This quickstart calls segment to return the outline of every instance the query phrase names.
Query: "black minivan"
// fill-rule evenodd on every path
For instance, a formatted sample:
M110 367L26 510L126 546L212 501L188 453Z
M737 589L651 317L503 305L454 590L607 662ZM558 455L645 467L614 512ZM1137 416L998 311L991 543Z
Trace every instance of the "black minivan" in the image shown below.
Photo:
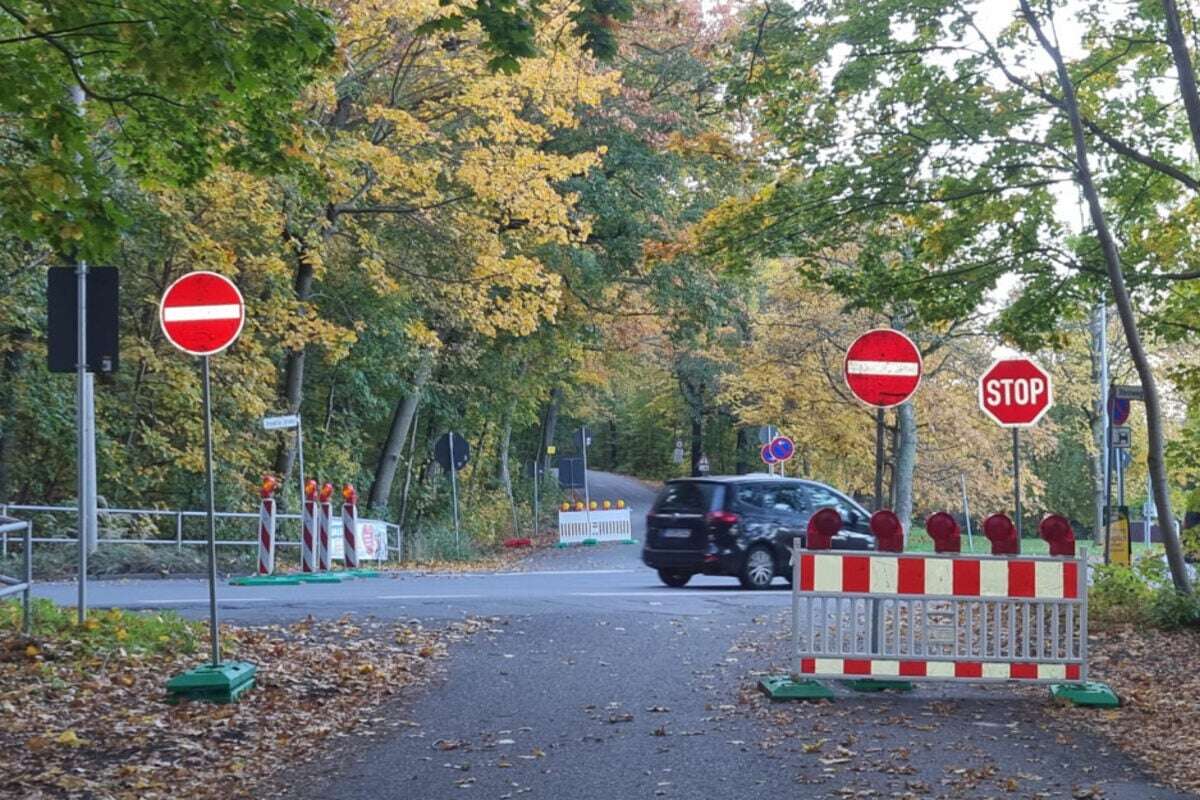
M869 514L861 505L823 483L762 474L754 475L678 479L667 482L648 514L642 561L655 570L666 585L681 588L696 574L737 576L745 588L765 589L777 574L791 581L791 552L793 537L804 537L809 519L818 508L833 507L842 516L842 530L833 541L834 549L869 550L875 547L874 537L868 532Z

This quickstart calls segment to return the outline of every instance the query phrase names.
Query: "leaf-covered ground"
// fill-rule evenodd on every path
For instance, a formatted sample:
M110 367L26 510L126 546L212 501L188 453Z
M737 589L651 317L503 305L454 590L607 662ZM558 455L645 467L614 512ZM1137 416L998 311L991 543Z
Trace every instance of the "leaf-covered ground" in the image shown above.
M0 796L30 798L80 797L125 799L253 797L264 779L321 753L331 738L393 724L375 714L382 702L428 678L450 642L467 636L487 623L469 619L435 631L414 623L343 620L250 628L222 627L227 655L258 664L258 685L237 704L166 703L164 686L167 678L204 660L206 633L196 625L160 615L146 616L113 611L96 614L88 627L73 630L62 625L48 635L43 625L32 640L13 636L0 642L0 750L6 754Z
M1116 745L1139 761L1148 771L1179 789L1200 794L1200 759L1196 758L1196 735L1200 728L1200 632L1189 630L1166 632L1143 627L1114 626L1089 636L1091 676L1109 684L1122 700L1122 708L1081 716L1064 708L1058 714L1078 720L1103 733Z

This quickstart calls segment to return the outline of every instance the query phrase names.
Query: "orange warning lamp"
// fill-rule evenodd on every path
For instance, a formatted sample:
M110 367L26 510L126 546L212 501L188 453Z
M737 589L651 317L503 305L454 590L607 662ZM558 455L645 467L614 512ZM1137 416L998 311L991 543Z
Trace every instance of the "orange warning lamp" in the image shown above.
M624 509L626 506L624 499L618 499L616 502L616 507L619 509Z
M333 484L327 482L322 487L319 496L320 501L323 503L329 502L334 490Z
M312 500L316 498L318 487L316 480L309 478L305 484L305 495L308 499Z
M570 511L571 506L569 502L565 501L561 503L560 510L566 512Z
M260 491L261 497L265 499L270 498L279 486L277 479L271 475L264 475L262 481Z
M583 501L576 501L575 506L575 511L583 511L585 507Z
M348 504L356 504L357 500L357 494L352 484L346 483L343 488L342 493L344 501Z
M612 503L608 500L603 500L602 506L604 510L610 510L612 507Z

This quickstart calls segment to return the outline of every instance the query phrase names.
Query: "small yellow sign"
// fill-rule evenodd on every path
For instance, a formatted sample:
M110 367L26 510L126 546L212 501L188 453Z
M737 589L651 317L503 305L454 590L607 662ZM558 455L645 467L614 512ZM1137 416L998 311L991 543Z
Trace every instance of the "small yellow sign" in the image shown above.
M1131 561L1131 549L1128 508L1124 507L1110 508L1108 540L1108 563L1113 564L1129 565Z
M546 448L547 455L554 455L556 452L556 447L552 445L551 445Z

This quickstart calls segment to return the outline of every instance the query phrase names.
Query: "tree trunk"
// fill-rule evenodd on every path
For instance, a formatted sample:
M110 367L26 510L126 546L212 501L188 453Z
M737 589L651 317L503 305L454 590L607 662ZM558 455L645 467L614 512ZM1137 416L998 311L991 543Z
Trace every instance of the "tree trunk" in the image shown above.
M368 507L373 511L386 509L396 472L414 415L424 388L432 373L433 359L431 354L424 354L418 363L409 392L396 404L388 436L380 454L368 498Z
M499 445L499 479L509 502L512 514L513 536L519 536L519 524L509 463L512 426L512 420L516 404L516 396L515 392L505 412Z
M877 511L883 508L883 483L884 477L885 441L884 409L877 409L875 421L876 425L875 438L875 464L873 510Z
M896 454L895 501L894 510L903 525L906 536L911 526L913 511L913 481L917 450L917 434L914 408L910 400L899 406L897 412L898 448Z
M299 413L302 405L306 352L306 346L302 345L298 348L287 353L282 384L282 403L289 414ZM299 248L294 288L301 316L308 312L307 305L311 298L315 273L312 259L303 243L296 243ZM281 438L275 461L275 471L285 486L291 483L290 478L296 451L293 438L285 433ZM332 237L338 215L333 206L327 206L325 213L326 225L321 235L324 242ZM290 238L290 233L284 233Z
M1175 0L1163 0L1162 4L1166 20L1167 38L1176 68L1179 86L1189 124L1189 128L1197 154L1200 155L1200 96L1186 37L1182 29L1179 12Z
M1079 109L1074 85L1060 51L1048 38L1027 0L1020 0L1022 12L1042 47L1054 61L1059 84L1063 94L1063 107L1072 130L1078 181L1088 206L1092 222L1104 257L1110 285L1131 357L1142 384L1147 422L1148 465L1165 548L1174 584L1178 591L1188 594L1192 591L1172 510L1166 472L1161 402L1155 377L1137 327L1132 303L1125 282L1118 249L1109 227L1097 187L1094 181L1089 162L1089 150Z
M539 440L539 451L536 456L542 467L543 472L548 470L550 460L547 449L554 444L559 406L562 398L562 388L557 386L552 388L542 418Z
M748 437L748 430L744 427L737 428L736 448L737 452L736 457L735 469L736 473L740 475L747 474L750 470L750 465L747 456L749 446Z
M1105 439L1105 419L1108 413L1104 400L1105 391L1097 392L1094 414L1089 415L1091 430L1095 451L1090 458L1093 478L1093 508L1094 516L1093 541L1098 544L1102 542L1105 523L1106 483L1107 479L1104 454L1107 447ZM1093 384L1100 386L1102 378L1102 360L1104 356L1101 346L1103 316L1099 309L1094 313L1090 324L1092 365L1091 376Z
M15 433L16 417L15 408L17 377L25 360L24 344L30 337L29 331L25 330L11 331L10 346L0 361L0 502L11 502L13 463L16 437Z
M617 466L618 450L618 433L615 419L609 419L609 440L608 467L610 471L615 471Z

